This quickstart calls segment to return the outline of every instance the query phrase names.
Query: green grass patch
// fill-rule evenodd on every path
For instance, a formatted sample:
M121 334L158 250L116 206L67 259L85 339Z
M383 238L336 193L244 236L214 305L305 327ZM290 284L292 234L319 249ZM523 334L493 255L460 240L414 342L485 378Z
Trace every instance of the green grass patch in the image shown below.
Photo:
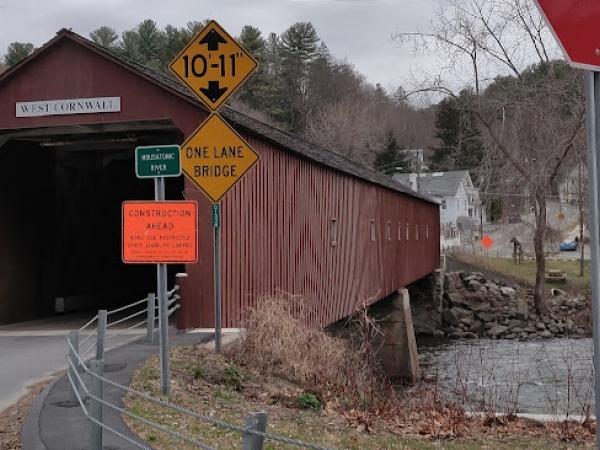
M453 255L453 257L469 263L511 278L517 282L531 286L535 284L536 267L535 260L527 260L522 264L515 264L512 259L506 258L498 258L479 255L461 255ZM591 265L590 261L584 261L584 276L580 278L580 262L573 260L546 260L546 271L553 269L564 271L567 275L567 283L546 283L547 290L554 287L569 291L581 291L590 288L590 279Z

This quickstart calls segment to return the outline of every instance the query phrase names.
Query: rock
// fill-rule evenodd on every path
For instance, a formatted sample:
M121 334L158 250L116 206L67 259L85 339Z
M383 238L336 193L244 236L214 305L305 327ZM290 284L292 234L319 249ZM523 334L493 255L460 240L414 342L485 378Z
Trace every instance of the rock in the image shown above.
M433 333L433 336L436 337L444 337L445 335L443 331L441 330L436 329Z
M491 322L495 320L496 319L496 315L488 312L476 312L476 316L483 322Z
M475 334L471 332L454 332L456 333L452 333L450 337L454 338L473 339L477 338L478 336Z
M497 284L490 281L487 281L484 286L489 290L494 290L499 291L499 287Z
M545 330L540 333L539 332L539 337L546 339L550 338L554 335L548 330Z
M567 294L566 292L560 289L555 288L551 288L551 294L554 296L566 296Z
M488 336L497 337L504 333L508 330L508 327L501 325L497 325L487 331Z
M568 318L567 318L564 324L564 328L568 331L572 331L573 327L574 327L574 323L572 319Z
M462 318L471 317L473 313L470 311L464 308L458 307L453 307L449 309L452 314L453 314L456 319L460 321Z
M495 327L499 325L497 322L489 322L484 324L486 329L490 329Z
M454 326L458 325L458 320L454 313L453 314L452 310L447 310L447 309L442 311L442 317L443 321L445 324L454 325Z
M466 284L471 281L476 281L480 283L481 284L485 283L487 281L481 272L473 272L469 274L464 276L463 279L464 283Z
M528 320L529 318L529 307L526 299L520 298L517 301L517 317L523 320Z
M584 328L579 327L576 329L576 333L579 335L586 335L586 332Z
M482 326L482 322L478 320L476 320L469 326L468 330L469 332L480 333L481 331Z
M450 334L450 338L460 338L464 337L464 336L466 332L464 331L456 331Z
M539 321L535 325L538 330L545 330L546 328L545 322Z
M499 289L501 290L500 291L505 297L512 298L514 297L516 293L515 289L514 289L510 287L503 287Z
M513 329L522 326L522 321L517 319L513 319L509 321L508 325L509 329L514 332Z
M511 333L504 335L503 338L506 339L516 339L517 337L517 335L512 333Z
M482 286L480 282L475 280L470 280L466 285L467 289L474 292L480 290L480 289Z
M471 305L457 292L452 292L447 294L448 301L449 301L451 306L463 306L468 307Z
M468 316L460 319L459 321L461 325L464 325L468 327L474 322L474 318L472 316Z
M517 309L513 308L507 308L506 311L506 315L510 317L517 317Z
M526 339L530 337L529 333L525 332L521 332L520 335L521 339Z
M524 330L520 327L513 327L515 328L510 328L510 332L512 333L519 334L523 334ZM527 334L526 332L525 334Z
M557 334L559 330L558 325L553 321L547 325L548 330L553 334Z
M472 310L477 313L480 312L484 312L491 311L492 307L489 302L485 302L481 303L472 307Z

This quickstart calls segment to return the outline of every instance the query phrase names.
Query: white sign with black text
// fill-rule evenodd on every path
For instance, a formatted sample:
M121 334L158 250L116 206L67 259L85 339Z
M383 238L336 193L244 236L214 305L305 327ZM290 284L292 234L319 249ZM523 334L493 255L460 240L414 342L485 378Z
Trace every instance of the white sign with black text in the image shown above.
M24 102L16 102L16 117L34 117L58 115L83 114L121 112L121 97L99 97L97 98L84 98L70 99L48 100Z

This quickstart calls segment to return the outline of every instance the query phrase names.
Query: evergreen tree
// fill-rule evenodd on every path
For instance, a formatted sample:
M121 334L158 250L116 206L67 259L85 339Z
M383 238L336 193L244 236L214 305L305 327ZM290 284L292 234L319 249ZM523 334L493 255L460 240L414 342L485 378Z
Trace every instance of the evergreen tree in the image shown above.
M137 33L139 37L138 42L138 51L142 64L157 68L163 66L163 62L161 60L161 55L164 54L163 50L165 42L165 37L162 31L158 29L157 24L152 20L148 19L140 23L137 29Z
M16 64L31 54L35 50L32 43L17 42L13 42L8 46L7 51L4 57L4 62L8 67L12 66Z
M113 28L106 26L102 26L89 34L90 39L95 43L99 45L108 49L114 49L119 38L118 34Z
M266 90L266 78L267 68L265 67L266 47L266 42L261 33L257 28L247 25L243 27L238 41L243 48L250 53L258 61L258 67L254 74L249 78L239 92L238 98L245 103L255 109L261 109L264 99L263 97Z
M441 101L437 108L435 121L436 131L434 136L440 140L441 145L434 149L431 164L432 170L444 171L449 170L470 170L474 181L477 177L483 154L483 144L481 134L477 126L476 119L473 113L473 109L465 107L473 98L473 93L467 90L462 90L458 99L449 97Z
M440 146L435 148L431 161L431 169L437 171L442 171L451 170L453 167L452 159L459 145L460 112L455 100L449 97L444 99L438 104L435 116L435 137L440 140Z
M298 22L289 27L281 36L280 55L282 63L282 83L285 95L283 99L286 107L286 122L290 124L291 130L295 132L304 131L304 122L306 110L305 105L306 96L307 78L310 65L316 57L319 39L315 29L310 22Z
M396 138L392 132L388 131L386 134L384 145L380 151L376 156L374 163L375 170L387 174L393 174L397 168L401 168L401 170L406 172L410 170L405 152L400 151Z

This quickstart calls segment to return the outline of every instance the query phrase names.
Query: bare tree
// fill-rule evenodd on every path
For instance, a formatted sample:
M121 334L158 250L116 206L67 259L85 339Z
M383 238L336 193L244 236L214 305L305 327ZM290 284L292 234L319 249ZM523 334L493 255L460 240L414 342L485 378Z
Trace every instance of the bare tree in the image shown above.
M462 100L456 92L465 85L472 86L475 93L472 100L464 105L476 116L485 139L488 160L493 159L494 163L486 166L498 174L512 190L516 185L527 195L535 218L534 231L534 246L536 261L535 303L537 312L542 314L545 304L544 286L545 264L544 246L547 228L547 199L552 194L560 168L576 146L581 146L584 109L580 76L563 62L553 59L559 54L555 45L550 45L551 37L532 0L446 0L441 2L438 19L429 32L399 32L395 36L396 41L403 44L411 41L416 51L437 50L447 62L441 69L413 91L434 91ZM456 84L462 82L463 86L452 86L450 79Z

